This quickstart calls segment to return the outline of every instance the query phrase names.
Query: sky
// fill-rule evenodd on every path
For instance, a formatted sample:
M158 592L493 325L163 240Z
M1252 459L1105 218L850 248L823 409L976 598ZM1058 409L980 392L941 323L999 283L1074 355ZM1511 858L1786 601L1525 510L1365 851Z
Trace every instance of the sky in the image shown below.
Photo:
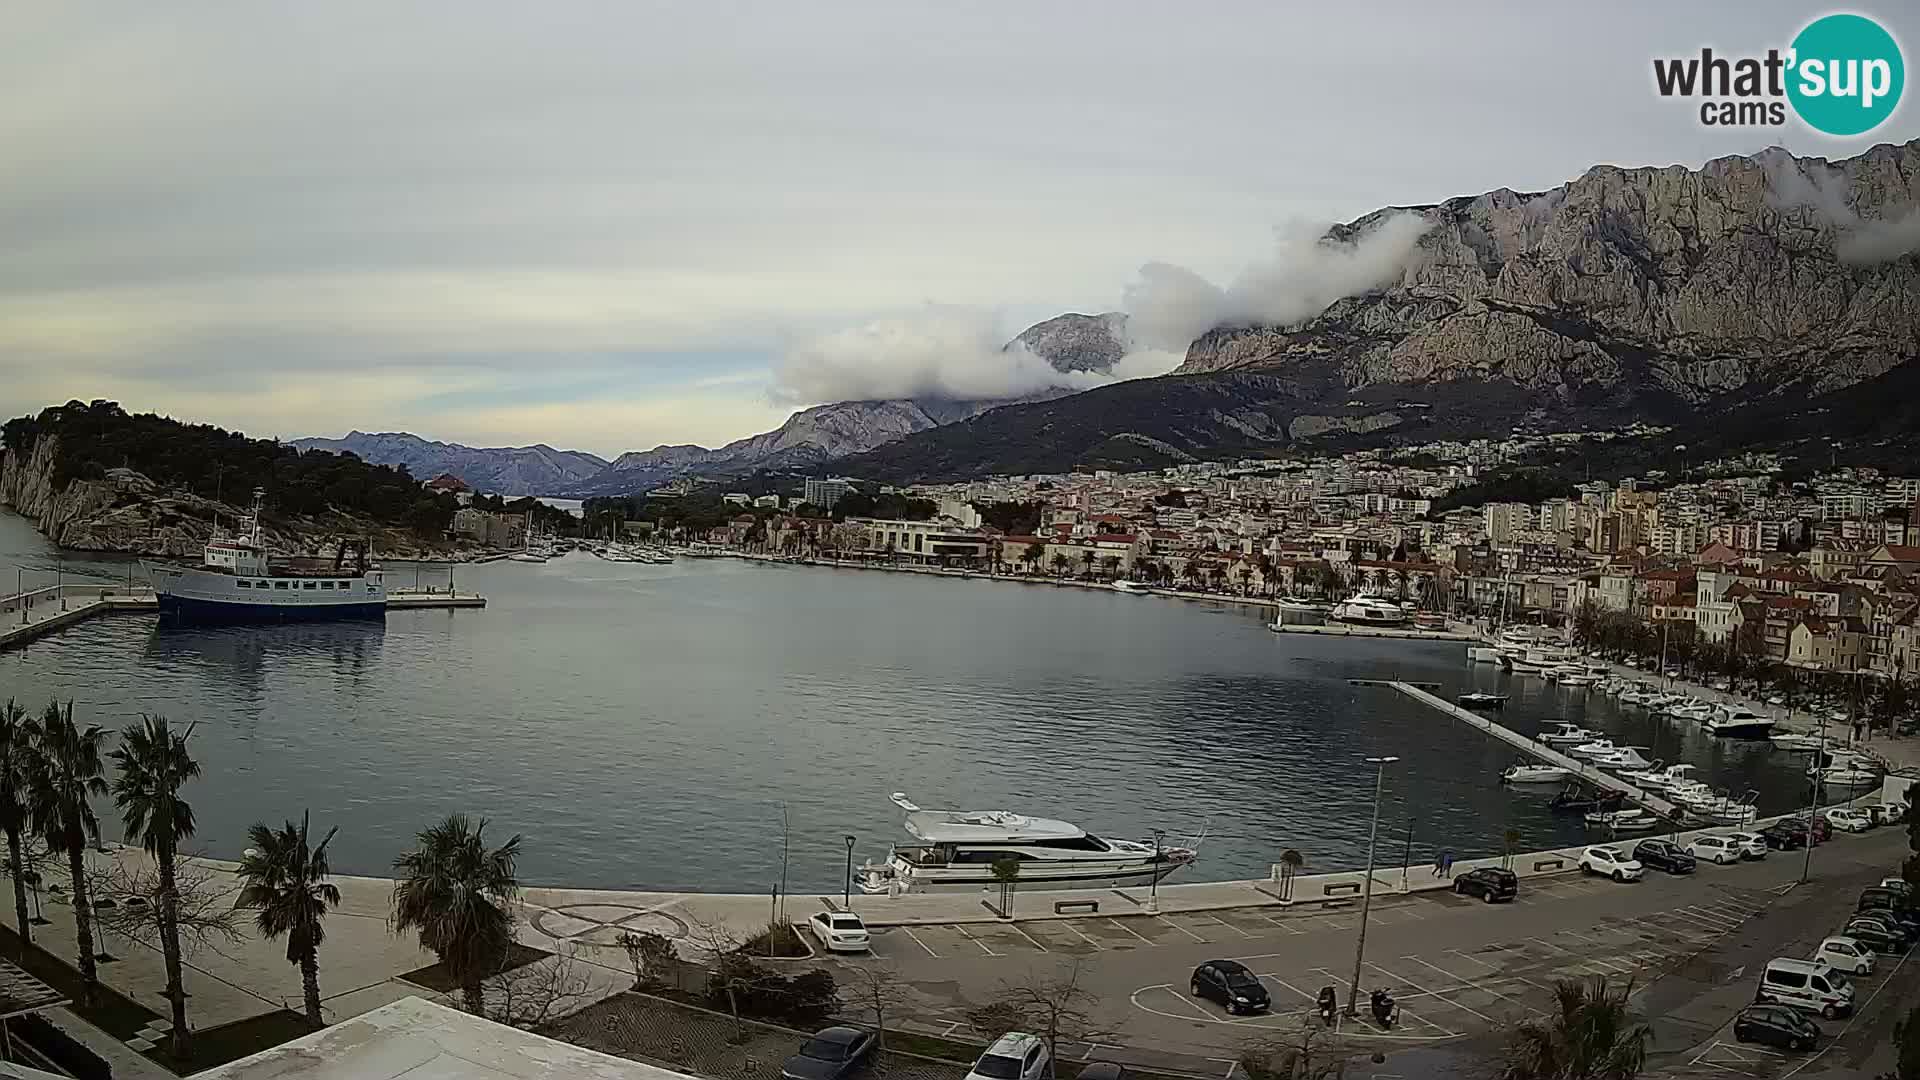
M824 395L895 392L907 370L1002 364L996 345L1053 313L1120 309L1149 263L1224 282L1261 265L1287 238L1388 205L1563 183L1595 164L1685 165L1774 145L1835 158L1920 136L1920 107L1910 102L1868 137L1835 140L1801 126L1716 130L1652 91L1652 57L1783 46L1819 7L1774 3L1560 5L1017 3L382 3L159 5L0 3L0 415L93 397L280 438L394 429L475 445L549 444L610 455L663 443L719 443L767 429ZM1849 7L1880 20L1920 59L1920 16L1910 4ZM1166 371L1179 351L1144 341L1125 374Z

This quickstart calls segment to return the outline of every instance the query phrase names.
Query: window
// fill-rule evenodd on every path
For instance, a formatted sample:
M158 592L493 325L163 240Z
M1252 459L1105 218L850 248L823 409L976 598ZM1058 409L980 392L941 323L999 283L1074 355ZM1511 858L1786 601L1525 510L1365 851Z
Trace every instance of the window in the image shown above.
M1793 988L1804 988L1807 984L1807 976L1803 973L1795 971L1769 969L1766 974L1765 981L1771 985Z
M302 583L302 588L305 590L315 590L318 586L316 582L310 581Z
M274 588L278 590L285 590L289 588L289 583L284 581L276 581L274 584Z
M244 589L252 589L252 583L247 580L238 580L236 583L237 587Z
M329 580L320 582L320 588L323 590L331 590L335 589L335 582Z

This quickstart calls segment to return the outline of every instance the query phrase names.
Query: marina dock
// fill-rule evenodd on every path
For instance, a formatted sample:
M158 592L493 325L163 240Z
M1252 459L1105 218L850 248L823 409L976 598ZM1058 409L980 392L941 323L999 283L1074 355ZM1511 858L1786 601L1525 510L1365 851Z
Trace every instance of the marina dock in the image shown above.
M1386 638L1463 642L1477 642L1481 639L1476 634L1451 630L1428 630L1409 627L1383 627L1342 624L1303 624L1295 625L1270 623L1267 628L1275 633Z
M1552 747L1517 732L1409 683L1395 681L1388 683L1394 689L1552 765L1568 769L1585 782L1595 787L1624 793L1629 800L1664 817L1671 817L1680 809L1667 800L1651 794L1588 763L1567 755Z
M158 597L150 587L141 586L85 584L64 584L0 596L0 651L21 647L34 640L100 615L123 613L149 613L159 611ZM442 590L399 589L388 592L388 610L438 608L485 608L487 601L483 595Z

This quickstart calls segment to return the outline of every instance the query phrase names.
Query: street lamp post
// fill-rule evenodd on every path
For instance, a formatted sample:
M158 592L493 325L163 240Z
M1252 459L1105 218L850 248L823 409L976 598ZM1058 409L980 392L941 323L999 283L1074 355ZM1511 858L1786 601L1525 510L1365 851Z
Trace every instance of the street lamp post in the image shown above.
M1820 773L1826 762L1825 740L1826 714L1822 712L1818 732L1819 745L1811 769L1809 807L1806 822L1805 854L1802 874L1799 880L1802 885L1809 880L1811 857L1815 842L1815 821L1819 807Z
M852 834L848 834L843 837L846 851L846 865L843 895L843 907L850 911L851 868L854 848L858 838Z
M1158 915L1157 896L1157 882L1159 878L1165 829L1156 828L1151 831L1154 842L1154 868L1150 880L1150 895L1145 910L1148 915Z
M1374 796L1366 872L1363 888L1363 903L1356 947L1356 954L1346 1014L1350 1017L1357 1016L1358 986L1362 971L1372 889L1375 852L1378 830L1380 800L1383 786L1385 765L1400 760L1397 756L1367 757L1365 762L1376 765L1376 786Z

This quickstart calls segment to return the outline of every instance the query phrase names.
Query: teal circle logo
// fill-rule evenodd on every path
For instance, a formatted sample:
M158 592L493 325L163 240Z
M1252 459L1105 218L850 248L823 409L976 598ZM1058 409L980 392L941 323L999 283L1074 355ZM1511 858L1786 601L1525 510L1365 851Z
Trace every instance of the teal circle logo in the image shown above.
M1832 14L1816 20L1804 27L1792 42L1793 59L1787 86L1789 101L1802 120L1817 131L1833 136L1856 136L1870 131L1889 118L1897 107L1904 87L1904 61L1898 44L1889 32L1872 19L1853 14Z

